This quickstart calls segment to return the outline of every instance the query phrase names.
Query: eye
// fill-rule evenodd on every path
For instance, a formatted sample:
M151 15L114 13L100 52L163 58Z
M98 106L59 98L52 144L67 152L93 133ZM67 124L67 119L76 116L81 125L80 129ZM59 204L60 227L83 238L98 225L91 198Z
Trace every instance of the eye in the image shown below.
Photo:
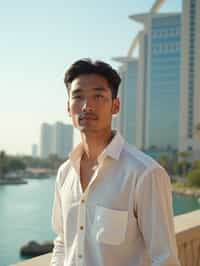
M104 96L100 94L98 94L94 96L96 97L94 98L98 99L102 99Z
M76 95L72 96L72 99L82 99L82 96L80 95Z

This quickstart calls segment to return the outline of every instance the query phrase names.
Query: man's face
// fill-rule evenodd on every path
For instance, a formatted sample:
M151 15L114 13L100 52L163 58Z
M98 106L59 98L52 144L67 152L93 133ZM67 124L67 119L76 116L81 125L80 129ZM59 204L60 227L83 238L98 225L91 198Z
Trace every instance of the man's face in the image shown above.
M107 81L103 76L95 74L85 74L77 77L71 84L71 88L69 94L68 106L68 110L69 114L72 119L74 126L83 132L98 131L106 130L111 128L112 115L119 112L119 98L112 99L112 95L111 90Z

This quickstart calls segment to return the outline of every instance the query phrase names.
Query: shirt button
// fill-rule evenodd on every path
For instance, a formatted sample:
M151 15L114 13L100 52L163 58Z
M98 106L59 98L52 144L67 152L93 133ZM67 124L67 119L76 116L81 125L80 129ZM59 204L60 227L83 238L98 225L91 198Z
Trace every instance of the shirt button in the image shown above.
M82 254L80 254L77 256L81 259L82 258Z
M82 226L80 226L80 230L83 230L85 228Z
M85 203L85 200L83 199L82 198L81 203Z

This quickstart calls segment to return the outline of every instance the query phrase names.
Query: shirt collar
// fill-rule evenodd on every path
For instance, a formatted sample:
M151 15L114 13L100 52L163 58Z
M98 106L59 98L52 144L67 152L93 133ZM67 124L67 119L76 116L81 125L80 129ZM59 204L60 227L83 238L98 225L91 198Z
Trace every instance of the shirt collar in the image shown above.
M102 162L104 159L104 158L108 156L116 160L118 160L120 156L120 154L124 145L124 140L123 138L118 131L112 131L114 132L114 136L111 141L105 148L98 157L97 162L98 160L98 163ZM75 162L80 159L83 152L83 148L81 143L79 143L75 148L69 155L69 159L73 162Z

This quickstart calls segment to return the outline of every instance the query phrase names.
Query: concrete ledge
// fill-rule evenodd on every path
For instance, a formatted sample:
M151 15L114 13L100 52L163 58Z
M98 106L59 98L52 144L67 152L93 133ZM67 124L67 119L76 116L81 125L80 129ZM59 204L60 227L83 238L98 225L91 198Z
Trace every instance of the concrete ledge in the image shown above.
M180 244L191 241L192 240L199 239L200 241L200 210L198 210L185 214L177 216L174 219L177 244Z
M49 266L51 258L51 253L47 253L47 254L40 256L30 259L24 261L20 263L9 265L12 266Z

